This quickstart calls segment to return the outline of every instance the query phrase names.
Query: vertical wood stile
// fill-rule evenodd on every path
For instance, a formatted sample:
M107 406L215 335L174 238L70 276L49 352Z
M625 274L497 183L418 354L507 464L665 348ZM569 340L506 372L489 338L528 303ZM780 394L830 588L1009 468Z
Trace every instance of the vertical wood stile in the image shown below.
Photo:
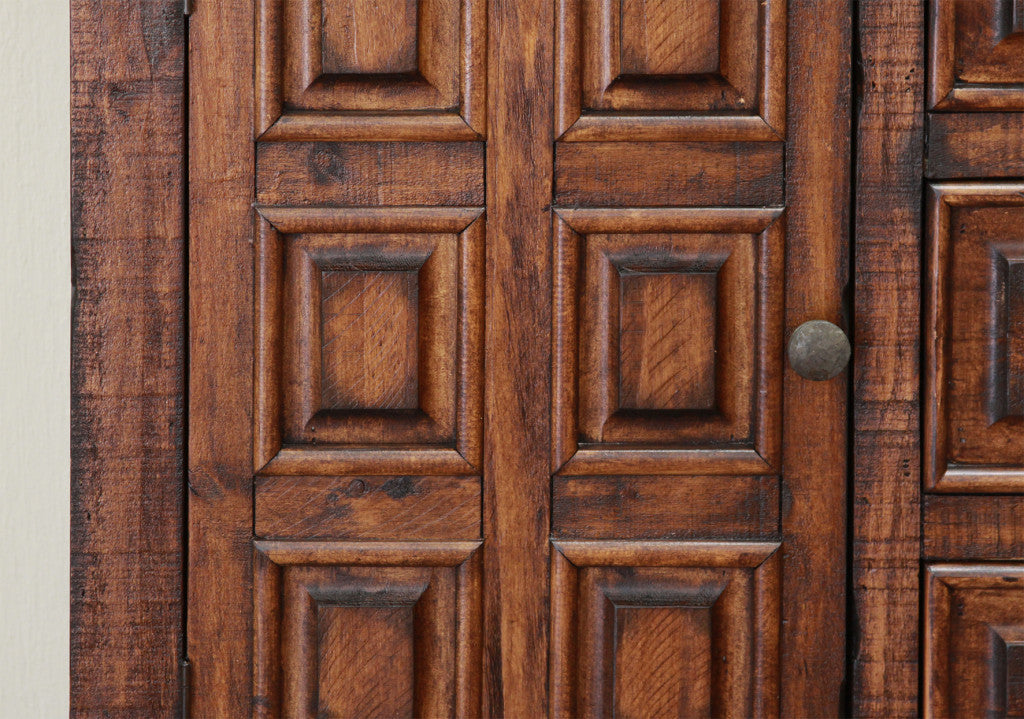
M188 653L193 672L191 709L195 717L240 717L252 713L252 552L251 548L253 448L253 291L254 177L253 2L197 2L190 24L189 225L190 356Z
M549 468L551 286L550 247L553 162L553 3L548 0L491 0L488 10L488 144L486 156L487 238L486 262L484 502L485 582L485 716L544 716L547 704Z
M852 622L857 638L852 652L850 716L918 717L918 644L920 505L920 418L919 395L921 205L924 134L924 0L901 0L891 3L859 3L858 37L861 72L856 123L855 311L853 424L852 559Z
M838 439L846 436L846 376L825 383L803 380L788 366L784 378L783 450L784 478L783 551L782 716L831 716L841 714L841 693L844 676L846 549L846 446ZM848 281L849 183L851 4L843 0L792 0L789 7L787 171L786 336L803 322L823 318L843 326L843 291Z

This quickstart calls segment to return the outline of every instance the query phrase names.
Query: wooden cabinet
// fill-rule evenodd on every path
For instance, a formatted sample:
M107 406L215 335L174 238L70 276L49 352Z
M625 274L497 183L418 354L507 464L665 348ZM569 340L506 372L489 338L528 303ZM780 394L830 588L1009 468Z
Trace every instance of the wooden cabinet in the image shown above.
M1024 711L1024 46L1024 7L1019 0L292 0L195 0L184 28L169 2L75 1L77 55L95 62L76 71L76 193L87 209L129 168L151 168L136 197L116 195L120 221L80 212L74 232L81 263L76 331L76 542L72 714L298 717L911 717L1020 716ZM795 329L816 319L842 327L854 346L850 370L817 382L794 372L786 352ZM180 127L149 148L114 139L123 113L91 114L131 96L169 102L170 111L144 116L146 128ZM142 411L150 433L110 432L116 406L95 387L119 366L119 397L171 397ZM136 263L141 287L187 300L143 302L142 319L159 315L167 337L133 323L126 298L105 294ZM154 553L140 524L114 522L145 507L166 560L141 579L133 562ZM138 42L152 72L98 61ZM145 329L148 373L133 374L128 342ZM159 622L115 601L164 596ZM136 644L107 642L95 624L135 631ZM154 690L125 687L130 660ZM128 219L138 214L167 230L163 240ZM115 470L97 459L107 446L126 458ZM106 49L90 35L98 26L118 40ZM123 230L130 247L95 242ZM147 259L173 239L169 263Z

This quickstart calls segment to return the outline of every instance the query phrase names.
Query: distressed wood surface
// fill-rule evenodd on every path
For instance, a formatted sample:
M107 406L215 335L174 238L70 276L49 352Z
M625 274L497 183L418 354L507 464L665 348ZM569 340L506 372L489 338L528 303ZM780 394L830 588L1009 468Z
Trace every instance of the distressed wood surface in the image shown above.
M72 0L72 281L74 285L72 334L71 605L71 716L78 717L172 716L180 712L179 665L183 643L183 581L184 343L183 112L184 40L180 1L162 0L140 3L123 0Z
M854 463L852 589L854 627L859 637L852 656L850 715L857 717L912 717L918 714L918 559L920 528L920 445L919 388L921 204L924 109L924 3L917 0L902 0L892 3L860 2L858 51L861 64L856 113L857 154L855 238L853 459Z
M847 373L826 382L804 381L788 366L784 376L783 449L787 495L782 514L783 550L783 606L781 716L833 716L842 712L842 683L845 675L847 463L845 443L838 440L847 434ZM848 3L795 0L788 7L789 47L787 98L787 206L785 322L786 336L806 320L823 319L846 327L842 295L849 278L850 66L852 20Z
M254 161L252 61L254 10L251 2L201 3L196 3L189 25L189 241L189 504L188 508L189 554L187 641L192 673L191 710L194 717L236 717L252 712L253 580L252 570L253 334Z
M488 234L485 326L484 485L484 626L484 716L543 716L547 713L548 569L550 519L550 405L551 270L550 247L553 174L552 3L542 0L493 0L488 9L488 144L486 175Z

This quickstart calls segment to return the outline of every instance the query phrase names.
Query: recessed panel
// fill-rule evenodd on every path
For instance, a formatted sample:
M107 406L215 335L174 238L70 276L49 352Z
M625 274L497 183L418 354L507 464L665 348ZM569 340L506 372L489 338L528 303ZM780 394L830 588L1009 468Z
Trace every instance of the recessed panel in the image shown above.
M688 75L718 73L720 68L719 53L720 0L622 0L620 26L620 72L625 75Z
M931 200L930 273L931 287L927 323L933 341L927 344L926 384L928 400L924 441L927 480L933 488L966 491L1013 491L1024 486L1024 322L1024 199L1018 186L944 185L933 188Z
M480 138L484 99L485 15L482 0L291 0L260 0L256 55L257 130L262 140L427 139L467 140Z
M466 471L476 462L479 449L479 364L483 236L479 211L399 208L369 210L337 209L264 208L259 263L258 303L257 466L271 474L340 474L369 471L338 462L347 453L358 453L373 447L436 448L452 455L452 461ZM432 474L436 467L395 464L379 453L381 472ZM296 451L309 457L314 467L264 465ZM441 473L460 473L454 466Z
M978 111L1024 111L1024 22L1021 18L1024 13L1019 0L935 0L929 4L932 23L929 94L931 108L939 110Z
M683 716L712 716L711 695L706 689L711 685L713 659L712 644L712 607L682 606L626 606L615 607L615 716L632 719L672 719Z
M321 0L322 19L321 30L321 66L324 74L399 74L416 72L418 68L417 49L417 0Z
M679 410L712 410L715 406L715 367L718 272L640 272L628 270L620 271L619 388L619 406L624 409Z
M553 716L603 716L648 717L773 715L778 705L779 560L774 543L648 543L558 542L553 551L552 578L552 652L551 665Z
M414 604L366 607L325 604L317 605L318 717L335 717L347 719L361 719L365 717L413 717L414 681L415 677L413 656L415 625Z
M556 394L555 433L556 464L569 474L720 473L768 473L773 467L777 433L781 323L780 305L782 235L777 213L762 211L645 210L627 211L603 210L562 210L556 225ZM706 466L707 450L717 450L712 470Z
M361 271L325 270L321 278L321 405L323 409L413 409L417 407L418 369L418 273L410 271Z
M759 140L780 139L784 134L784 113L786 8L784 0L561 0L557 48L558 128L564 140L684 139ZM633 135L641 125L644 138Z
M480 713L478 666L474 663L480 647L480 563L474 553L479 543L344 543L260 542L256 543L254 597L255 658L254 697L269 716L380 717L454 716L457 707L466 714Z
M939 717L961 717L965 719L995 717L1020 717L1024 708L1021 679L1024 674L1024 564L963 565L943 564L927 566L926 577L925 636L925 715Z

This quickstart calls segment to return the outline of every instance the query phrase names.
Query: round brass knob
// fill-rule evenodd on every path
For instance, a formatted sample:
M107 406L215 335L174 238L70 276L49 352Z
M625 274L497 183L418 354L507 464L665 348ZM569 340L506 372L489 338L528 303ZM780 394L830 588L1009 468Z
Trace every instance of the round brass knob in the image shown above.
M851 345L844 331L833 323L822 320L812 320L799 325L791 336L788 347L788 354L790 365L801 377L811 380L819 381L831 379L843 371L849 360L851 353Z

